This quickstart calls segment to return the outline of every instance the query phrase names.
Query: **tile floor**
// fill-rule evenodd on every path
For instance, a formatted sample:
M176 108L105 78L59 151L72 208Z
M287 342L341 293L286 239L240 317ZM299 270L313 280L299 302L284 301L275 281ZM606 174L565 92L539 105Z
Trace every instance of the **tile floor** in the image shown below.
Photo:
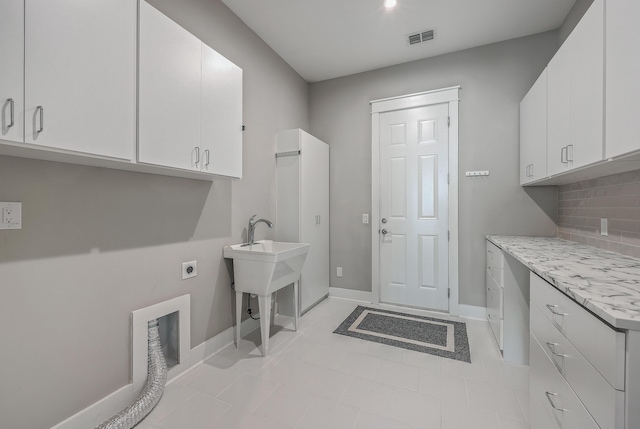
M242 339L238 350L232 345L170 384L156 408L136 429L412 429L528 429L528 367L503 363L487 322L466 320L472 360L469 364L331 333L359 303L329 297L301 318L298 332L293 332L291 318L278 318L272 328L271 353L266 359L259 352L259 330Z

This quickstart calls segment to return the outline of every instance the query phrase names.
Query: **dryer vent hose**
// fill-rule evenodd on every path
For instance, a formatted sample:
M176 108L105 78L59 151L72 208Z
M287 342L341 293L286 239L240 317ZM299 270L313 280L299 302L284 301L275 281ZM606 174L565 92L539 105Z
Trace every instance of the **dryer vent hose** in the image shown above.
M108 420L96 427L95 429L131 429L146 417L152 410L161 398L164 391L167 378L167 368L165 359L161 347L157 320L153 320L148 322L148 376L146 384L139 397L131 404L126 408Z

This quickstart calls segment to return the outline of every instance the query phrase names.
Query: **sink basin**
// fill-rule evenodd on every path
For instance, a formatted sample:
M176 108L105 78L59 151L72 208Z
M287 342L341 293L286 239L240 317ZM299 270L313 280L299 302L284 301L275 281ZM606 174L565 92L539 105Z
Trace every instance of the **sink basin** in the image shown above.
M293 293L295 325L296 332L298 324L298 283L310 245L303 243L276 242L269 240L260 240L251 245L238 244L225 246L223 250L225 258L233 259L234 283L236 294L236 347L240 342L240 328L242 312L242 293L249 293L258 295L263 356L267 357L270 325L271 303L271 294L276 291L288 285L293 283L294 295Z
M309 248L309 244L301 243L276 242L269 240L256 241L253 245L234 244L224 247L224 257L234 260L234 268L235 290L239 292L243 292L261 295L267 295L298 280Z

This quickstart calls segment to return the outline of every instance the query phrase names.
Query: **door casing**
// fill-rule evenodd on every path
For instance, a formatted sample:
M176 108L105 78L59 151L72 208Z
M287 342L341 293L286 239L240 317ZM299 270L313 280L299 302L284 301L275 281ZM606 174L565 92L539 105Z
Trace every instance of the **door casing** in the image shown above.
M379 130L381 113L445 103L449 104L449 213L448 217L450 237L449 246L449 315L460 315L459 300L458 251L458 107L460 86L456 86L442 89L370 101L372 112L372 230L372 304L380 304L380 271L379 263L380 247L379 236L380 214L380 200L379 196L380 186L380 141Z

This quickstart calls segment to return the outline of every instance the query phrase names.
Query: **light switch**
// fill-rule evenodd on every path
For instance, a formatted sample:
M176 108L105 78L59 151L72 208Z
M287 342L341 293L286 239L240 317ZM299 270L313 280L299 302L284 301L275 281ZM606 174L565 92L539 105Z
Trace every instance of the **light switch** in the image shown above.
M0 229L21 229L21 202L0 202L0 212L1 216L0 221Z

